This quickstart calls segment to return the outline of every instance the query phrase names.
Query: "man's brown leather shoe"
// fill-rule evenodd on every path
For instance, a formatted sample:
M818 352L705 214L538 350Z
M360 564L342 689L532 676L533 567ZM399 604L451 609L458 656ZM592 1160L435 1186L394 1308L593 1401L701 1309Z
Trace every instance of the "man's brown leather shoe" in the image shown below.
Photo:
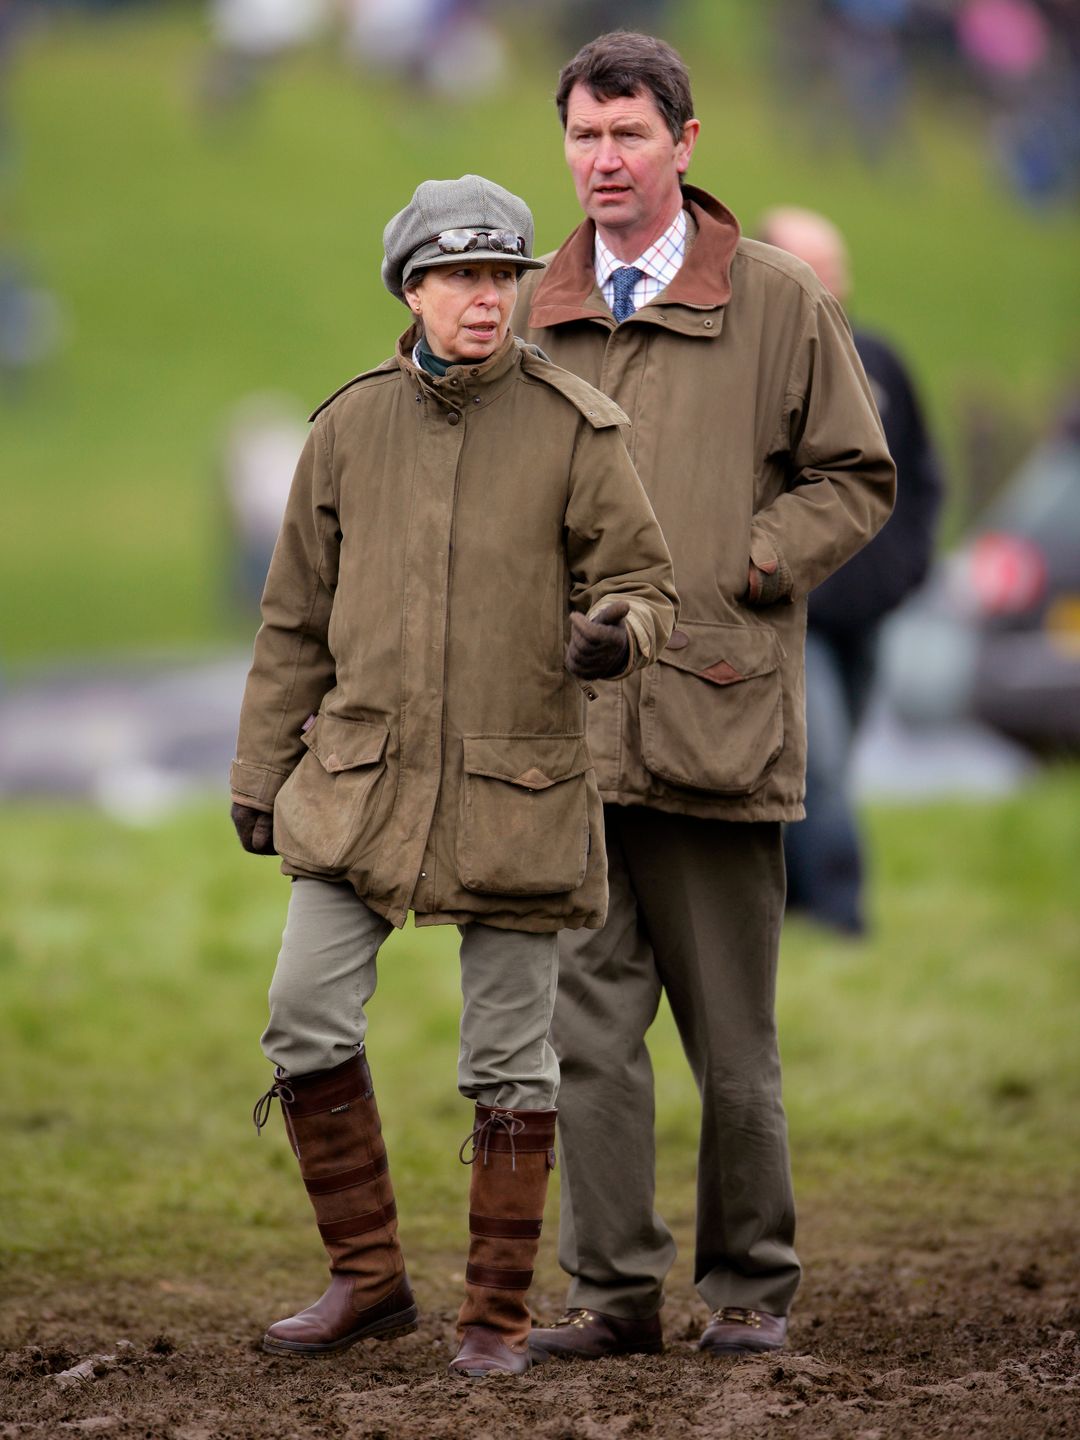
M488 1326L472 1325L465 1328L457 1354L448 1366L450 1373L470 1377L479 1378L494 1374L524 1374L534 1363L526 1347L512 1347L505 1342L500 1332Z
M539 1364L553 1357L591 1360L620 1355L660 1353L663 1349L661 1321L658 1315L643 1319L625 1319L582 1308L570 1309L551 1327L535 1328L530 1332L528 1344L533 1363Z
M701 1336L697 1347L700 1351L711 1354L748 1354L779 1350L785 1345L787 1333L787 1318L740 1307L723 1307L713 1313Z

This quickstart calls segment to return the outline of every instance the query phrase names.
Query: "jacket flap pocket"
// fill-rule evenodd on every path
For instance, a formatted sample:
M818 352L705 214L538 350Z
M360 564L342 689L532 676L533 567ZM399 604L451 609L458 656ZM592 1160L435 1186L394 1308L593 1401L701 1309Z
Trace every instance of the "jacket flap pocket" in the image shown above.
M491 777L534 791L541 790L580 774L590 768L591 761L582 736L530 736L517 735L513 736L464 736L464 769L467 774Z
M461 790L457 851L458 871L463 888L472 892L499 895L566 894L582 886L587 872L590 849L589 796L591 761L582 735L518 735L463 736L464 775Z
M714 684L729 685L768 674L779 668L784 656L783 648L776 634L768 628L681 620L660 657L660 661Z
M387 743L388 733L386 725L352 720L321 713L302 735L303 742L315 754L326 771L333 773L381 761Z

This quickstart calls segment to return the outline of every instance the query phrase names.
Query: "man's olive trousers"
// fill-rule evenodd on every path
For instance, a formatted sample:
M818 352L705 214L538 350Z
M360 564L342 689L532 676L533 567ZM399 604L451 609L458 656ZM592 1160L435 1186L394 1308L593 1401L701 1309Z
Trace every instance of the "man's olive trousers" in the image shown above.
M774 1008L776 975L785 890L780 824L701 820L635 807L606 806L610 904L604 929L560 932L560 981L552 1033L562 1073L560 1098L561 1194L560 1262L571 1278L568 1303L625 1318L648 1317L659 1309L676 1245L654 1206L655 1141L652 1067L644 1038L665 990L702 1100L702 1120L698 1161L695 1284L710 1309L734 1305L785 1315L799 1282L800 1266L793 1247L795 1222Z
M261 1040L263 1051L286 1075L297 1076L336 1067L363 1046L368 1028L367 1006L376 988L378 950L394 927L368 907L350 886L300 877L293 881L281 950L270 989L270 1020ZM548 1038L558 968L556 934L505 930L474 923L460 926L462 1006L457 1086L463 1096L487 1106L545 1110L554 1108L559 1085L558 1065Z

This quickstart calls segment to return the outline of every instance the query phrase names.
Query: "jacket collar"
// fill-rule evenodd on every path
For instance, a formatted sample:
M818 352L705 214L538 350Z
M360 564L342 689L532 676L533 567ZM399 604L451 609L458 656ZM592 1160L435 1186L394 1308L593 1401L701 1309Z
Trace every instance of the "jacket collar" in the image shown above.
M652 305L661 308L678 304L697 310L722 308L731 297L731 264L740 236L740 225L730 210L707 192L688 185L684 187L684 206L690 214L693 240L678 275ZM530 327L543 328L576 320L599 319L611 323L611 315L596 284L594 264L595 225L587 219L566 240L548 266L534 294L528 321ZM650 305L637 313L644 316Z
M398 340L395 359L408 380L418 385L421 394L448 408L460 409L467 403L483 404L495 398L512 380L520 361L520 344L509 330L502 345L487 360L451 365L443 377L435 376L413 362L413 352L421 333L418 324L413 324Z

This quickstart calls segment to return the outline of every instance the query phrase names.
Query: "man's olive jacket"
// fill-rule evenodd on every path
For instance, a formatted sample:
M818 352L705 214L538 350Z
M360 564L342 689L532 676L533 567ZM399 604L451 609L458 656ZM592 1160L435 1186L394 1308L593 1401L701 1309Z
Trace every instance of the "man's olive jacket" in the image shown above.
M741 238L735 216L705 192L686 186L689 249L683 266L666 290L617 327L595 281L593 222L582 223L543 269L523 276L514 330L616 401L631 419L630 452L671 550L681 607L679 623L658 664L605 689L588 713L588 740L605 801L700 816L752 821L801 819L805 769L804 644L807 593L870 539L891 513L896 475L844 313L806 266L778 249ZM770 574L771 603L755 607L745 600L749 560Z
M288 874L349 881L369 906L399 926L412 908L419 923L483 921L498 927L540 931L603 923L607 898L602 809L584 735L585 693L563 667L571 609L588 613L613 594L629 601L630 668L646 663L665 647L675 618L670 556L624 445L625 416L609 399L512 339L484 363L456 365L438 380L411 363L415 329L401 339L396 357L344 386L319 412L300 460L267 580L230 780L234 800L274 812L274 840Z

